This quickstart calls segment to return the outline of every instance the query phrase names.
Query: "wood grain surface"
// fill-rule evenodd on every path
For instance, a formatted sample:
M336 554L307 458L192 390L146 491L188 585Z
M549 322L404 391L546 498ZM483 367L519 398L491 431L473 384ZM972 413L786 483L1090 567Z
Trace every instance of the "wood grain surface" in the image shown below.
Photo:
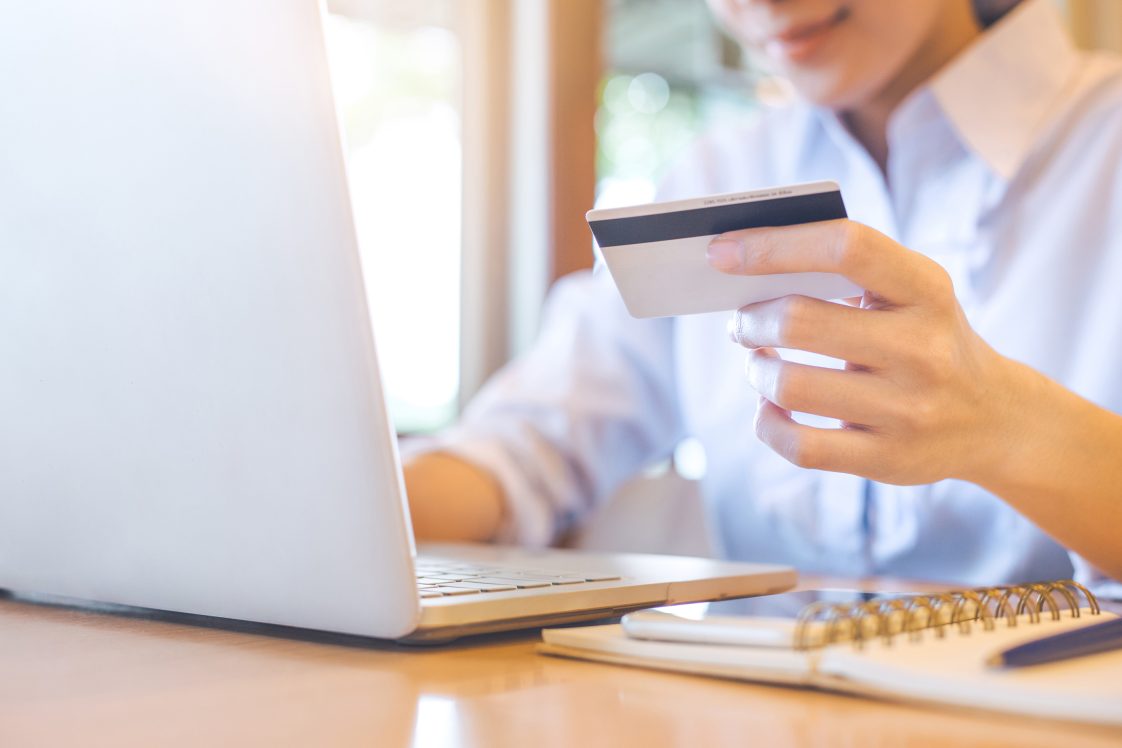
M0 608L0 746L209 746L232 745L309 746L580 746L980 746L1122 746L1122 731L1061 723L873 701L806 690L738 683L551 658L535 654L536 633L507 635L434 648L420 648L244 625L198 625L183 617L151 613L126 615L3 599ZM899 589L901 585L879 580L871 586ZM803 586L823 586L825 580L806 580Z

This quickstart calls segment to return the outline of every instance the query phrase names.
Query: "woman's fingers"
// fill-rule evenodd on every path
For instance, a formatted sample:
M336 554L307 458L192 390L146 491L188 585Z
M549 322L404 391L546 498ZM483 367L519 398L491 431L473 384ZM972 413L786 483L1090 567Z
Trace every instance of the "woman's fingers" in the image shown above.
M707 257L712 266L726 273L752 275L805 272L824 272L841 274L877 296L895 304L911 304L943 299L950 284L949 277L939 265L923 255L908 249L875 230L857 222L842 219L789 226L749 229L725 233L713 239L708 246Z
M896 399L885 396L886 383L868 371L825 368L785 361L772 349L763 348L749 351L746 366L747 377L752 387L767 400L785 410L814 414L864 426L875 426L892 417L891 405Z
M757 411L755 425L756 435L768 446L794 465L810 469L868 474L876 455L875 437L859 429L827 429L813 427L798 423L792 419L790 412L761 397Z
M875 368L893 359L898 338L899 321L880 310L868 310L808 297L793 295L749 305L737 311L730 322L729 333L734 342L749 348L770 347L802 350L844 360L861 366Z

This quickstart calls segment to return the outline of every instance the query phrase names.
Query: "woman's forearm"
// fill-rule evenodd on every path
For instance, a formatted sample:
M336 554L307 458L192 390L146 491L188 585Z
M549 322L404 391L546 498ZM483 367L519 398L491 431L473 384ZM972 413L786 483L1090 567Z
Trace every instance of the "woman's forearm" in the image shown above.
M1116 579L1122 579L1122 417L1099 407L1028 367L1010 361L1011 390L1022 396L1005 404L1007 428L998 430L994 437L1005 441L1004 459L994 460L987 471L973 480L1002 498L1064 546L1084 557L1101 571Z

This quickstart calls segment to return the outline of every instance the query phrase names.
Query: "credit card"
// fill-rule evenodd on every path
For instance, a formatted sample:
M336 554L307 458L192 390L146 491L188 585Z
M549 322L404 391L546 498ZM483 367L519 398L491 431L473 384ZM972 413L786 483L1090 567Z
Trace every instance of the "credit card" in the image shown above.
M611 275L631 316L642 318L729 311L748 304L792 294L832 299L861 295L862 289L842 276L828 273L800 273L748 276L725 274L709 266L706 257L707 244L716 235L739 229L793 225L848 217L837 183L826 181L620 208L591 210L585 215Z

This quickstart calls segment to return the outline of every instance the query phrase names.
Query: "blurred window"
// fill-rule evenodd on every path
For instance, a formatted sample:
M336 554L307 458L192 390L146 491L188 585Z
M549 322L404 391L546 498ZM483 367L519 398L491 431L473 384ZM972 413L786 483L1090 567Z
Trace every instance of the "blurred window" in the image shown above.
M456 0L428 0L406 3L371 0L330 0L326 31L332 73L348 149L348 170L372 319L390 412L399 432L421 432L441 428L455 417L459 390L461 247L461 42L457 27Z
M607 69L602 86L596 125L598 140L597 179L597 206L608 207L652 201L661 176L677 154L715 118L743 116L756 105L756 82L738 44L726 36L715 23L704 0L607 0L604 46Z

